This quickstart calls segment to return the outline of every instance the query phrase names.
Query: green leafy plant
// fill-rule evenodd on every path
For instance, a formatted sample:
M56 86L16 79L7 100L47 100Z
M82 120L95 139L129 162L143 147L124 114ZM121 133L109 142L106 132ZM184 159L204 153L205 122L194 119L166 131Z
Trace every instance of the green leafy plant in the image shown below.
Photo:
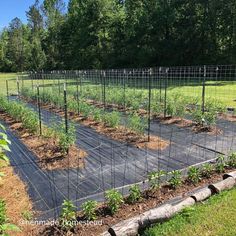
M171 188L175 189L181 185L182 183L182 175L181 171L177 170L175 170L171 172L170 171L171 177L168 182L169 182L170 186L171 186Z
M191 183L196 184L200 182L201 178L201 174L199 168L194 167L190 167L188 170L187 176L187 180Z
M62 209L60 217L60 223L63 229L69 230L74 227L73 223L76 219L76 208L72 201L68 200L64 200L63 204L62 205Z
M224 172L227 165L226 166L226 161L224 156L222 155L220 155L217 159L216 161L215 168L218 173L222 173Z
M1 199L0 200L0 235L3 236L10 236L9 231L18 232L20 231L19 227L15 226L17 225L11 224L10 224L8 219L6 215L6 206L5 202ZM11 235L13 235L12 233Z
M214 170L213 165L209 164L211 163L207 163L203 165L201 171L201 176L202 176L206 178L210 178L212 173L213 173Z
M65 125L63 120L62 122L58 124L54 124L53 131L56 136L57 137L59 141L58 144L61 151L65 154L66 154L71 146L75 144L76 138L76 131L75 126L74 124L70 122L68 129L68 133L65 132Z
M85 216L88 220L96 220L97 216L96 218L96 212L97 202L92 200L90 200L86 201L86 202L82 204L82 210Z
M142 193L140 188L139 185L135 184L136 185L131 186L129 190L129 194L130 193L128 197L128 202L133 203L137 202L138 201L142 198Z
M199 109L197 109L193 111L192 112L193 120L198 124L203 126L207 126L209 127L213 125L215 125L216 121L216 117L217 115L216 111L212 110L206 112L205 110L204 114L201 109L197 108Z
M106 191L105 196L107 203L108 206L112 215L117 212L117 209L118 211L120 205L124 202L123 199L122 194L116 190L114 189Z
M103 119L104 123L110 127L112 127L113 128L118 126L120 122L120 113L115 111L114 111L110 113L109 112L105 112L103 115Z
M5 132L5 128L4 126L0 124L0 161L1 161L5 164L9 164L9 159L5 153L6 151L10 151L9 144L11 144L11 143L7 136ZM0 172L0 179L3 175L4 177L4 173Z
M148 174L148 178L149 184L151 189L156 189L160 187L161 177L166 174L166 172L162 170L158 171L155 171Z
M236 168L236 152L232 153L228 156L227 166L228 165L230 167Z
M147 126L147 121L146 119L142 119L138 114L134 113L135 114L130 114L128 118L128 122L127 124L128 128L129 128L134 131L140 134L143 134Z

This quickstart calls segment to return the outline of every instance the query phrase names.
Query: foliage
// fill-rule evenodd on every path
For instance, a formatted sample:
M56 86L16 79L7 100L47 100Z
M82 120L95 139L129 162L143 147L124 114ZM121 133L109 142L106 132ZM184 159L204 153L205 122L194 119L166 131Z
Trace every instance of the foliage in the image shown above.
M224 156L222 155L220 155L217 159L216 161L215 168L218 173L222 173L224 172L227 165L226 166L226 161Z
M201 178L201 174L199 168L194 167L190 167L188 170L187 177L188 181L194 184L198 184L196 183L200 182Z
M0 235L5 236L9 236L11 235L7 233L10 231L16 232L21 230L16 226L16 225L8 223L10 222L7 221L9 221L6 215L6 206L5 202L1 199L0 200Z
M135 131L136 132L140 134L143 134L147 126L147 120L144 120L146 119L140 117L137 113L133 113L135 114L130 114L128 118L128 121L127 125L130 129Z
M56 136L59 140L58 145L59 143L59 147L64 154L66 154L71 146L75 144L76 138L76 132L75 126L71 121L68 125L68 133L66 133L65 128L65 123L63 120L60 124L54 123L54 132Z
M105 124L106 124L110 127L114 128L118 126L120 122L120 116L119 112L114 111L110 113L109 112L105 112L102 117L103 120Z
M5 132L5 128L4 126L0 124L0 161L2 161L7 164L9 164L9 159L6 155L5 153L6 151L10 151L9 144L11 144L11 143L7 136ZM2 175L3 177L4 175L4 173L0 172L0 179Z
M171 177L168 182L169 182L170 186L174 189L175 189L181 185L182 183L182 175L181 171L177 170L175 170L171 172L170 171Z
M151 189L156 189L160 187L160 185L161 177L166 174L166 172L162 170L158 171L155 171L148 174L148 179Z
M207 163L203 165L201 170L201 174L203 177L210 178L212 173L214 170L213 166L209 163Z
M72 201L68 200L64 200L62 205L62 209L60 217L60 222L62 227L67 230L71 229L73 226L72 222L76 220L76 208Z
M135 184L136 185L131 186L129 190L128 202L133 203L134 203L138 201L142 198L142 193L140 188L139 185Z
M208 126L209 127L215 124L216 122L216 118L217 114L216 111L212 110L210 111L206 111L203 113L201 109L197 108L199 109L196 109L191 113L193 117L193 120L199 124L204 126Z
M108 206L112 215L117 212L117 211L119 207L123 202L123 198L121 193L114 189L112 189L107 191L106 190L105 196L107 203Z
M97 216L96 218L96 212L97 202L92 200L90 200L86 201L86 202L82 204L82 209L85 216L88 220L96 220Z
M236 153L234 152L235 153L231 153L228 157L227 165L230 167L236 168Z

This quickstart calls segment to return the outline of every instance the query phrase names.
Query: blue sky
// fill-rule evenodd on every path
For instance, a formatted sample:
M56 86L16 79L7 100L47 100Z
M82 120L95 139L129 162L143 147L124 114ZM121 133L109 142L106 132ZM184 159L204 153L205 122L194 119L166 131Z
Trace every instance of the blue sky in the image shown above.
M36 1L32 0L0 0L0 29L8 25L11 20L16 17L20 18L25 24L26 21L26 16L25 12L29 9L29 6L33 4ZM69 0L65 0L66 3Z

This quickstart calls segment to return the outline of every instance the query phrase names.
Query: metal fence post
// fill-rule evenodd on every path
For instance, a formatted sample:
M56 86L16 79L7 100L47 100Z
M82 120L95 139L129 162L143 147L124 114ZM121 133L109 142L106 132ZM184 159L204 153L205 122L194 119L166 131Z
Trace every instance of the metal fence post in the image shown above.
M6 80L6 92L8 103L9 101L9 91L8 80Z
M39 121L39 125L40 137L42 134L42 125L41 112L40 97L39 85L37 85L37 97L38 111Z
M66 83L64 83L64 106L65 120L65 131L67 135L68 133L68 120L67 105L67 94L66 87Z
M205 90L206 76L206 66L204 66L204 75L202 85L202 114L204 114L205 110Z
M149 89L149 93L148 102L149 100L148 105L148 142L150 142L150 132L151 116L151 89L152 83L151 85L152 80L151 82L152 78L152 69L150 69L149 73L149 77L148 81L149 81L148 85Z
M165 72L165 84L164 99L164 118L166 118L167 112L167 86L168 72L169 69L167 68Z
M17 75L17 82L16 80L17 84L17 89L18 101L20 99L20 95L19 82L19 77Z

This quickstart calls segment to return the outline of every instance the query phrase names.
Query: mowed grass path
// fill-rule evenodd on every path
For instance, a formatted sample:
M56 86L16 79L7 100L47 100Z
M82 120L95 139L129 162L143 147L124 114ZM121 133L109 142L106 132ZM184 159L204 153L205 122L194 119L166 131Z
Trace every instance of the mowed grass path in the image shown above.
M201 204L196 205L195 207L189 208L184 211L176 216L168 222L162 224L158 224L149 229L144 232L143 236L208 236L236 236L236 189L235 189L214 196L207 201Z

